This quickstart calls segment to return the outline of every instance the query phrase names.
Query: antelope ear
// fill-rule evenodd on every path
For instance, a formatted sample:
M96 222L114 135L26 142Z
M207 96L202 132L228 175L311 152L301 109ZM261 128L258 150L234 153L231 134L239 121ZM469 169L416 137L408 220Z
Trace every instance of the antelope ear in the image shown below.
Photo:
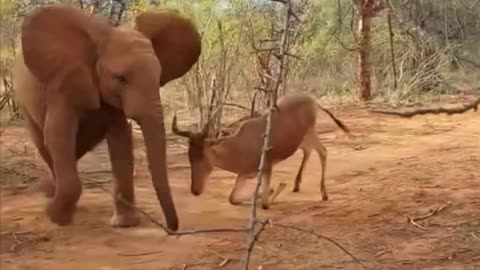
M157 57L161 65L162 69L161 73L160 86L162 86L169 82L182 76L187 73L198 60L201 52L201 38L195 25L189 20L185 18L167 11L159 11L155 12L145 12L138 15L135 19L135 29L143 33L146 37L150 39Z

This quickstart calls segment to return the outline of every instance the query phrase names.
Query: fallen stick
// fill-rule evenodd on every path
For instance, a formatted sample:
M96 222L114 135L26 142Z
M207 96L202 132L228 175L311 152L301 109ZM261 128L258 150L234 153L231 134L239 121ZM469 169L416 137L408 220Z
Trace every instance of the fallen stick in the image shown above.
M431 209L430 212L424 215L412 218L414 220L412 221L417 221L424 220L437 214L444 210L444 209L450 205L450 203L446 203L448 204L441 205L441 206L437 208L432 211Z
M129 253L117 253L118 256L132 257L141 256L151 255L156 254L163 253L163 251L150 251L152 252L136 253L131 254Z
M379 257L390 251L391 250L384 249L386 250L379 251L381 252L376 253L374 257L377 258L375 257Z
M173 235L178 237L185 235L190 235L204 233L210 233L231 232L246 232L250 231L248 227L244 228L226 228L206 229L192 230L176 231L172 231L166 227L160 222L156 220L151 216L143 210L137 207L129 202L119 195L117 198L125 204L133 208L139 212L151 222L159 227L167 233L167 235ZM100 185L98 187L107 193L109 193L113 197L115 197L104 187Z
M464 104L458 107L450 108L441 107L425 108L420 108L408 111L404 111L386 110L377 109L369 110L370 112L375 113L383 114L401 116L399 117L409 118L413 117L417 115L428 114L438 114L445 113L449 115L456 114L460 114L472 109L476 112L480 103L480 97L473 102Z
M393 250L393 249L390 245L386 245L384 249L376 253L373 257L376 258L381 256L387 253L391 253Z
M217 266L222 267L224 266L230 262L230 259L227 258L225 259Z
M22 244L23 242L18 239L16 233L14 232L12 232L11 235L13 239L15 242L15 244L10 247L10 251L13 252L15 252L16 247Z
M417 223L416 223L414 219L408 216L407 219L409 223L423 230L425 230L427 229L423 226Z
M259 219L255 218L253 224L247 227L235 228L200 229L199 230L171 231L160 222L156 220L150 215L140 208L132 204L119 195L118 199L127 205L135 209L148 219L167 233L167 235L174 235L178 238L183 235L190 235L204 233L234 232L245 232L251 234L252 239L248 243L246 253L250 255L254 245L258 239L259 235L263 232L268 223L270 227L277 226L285 229L289 229L311 234L317 238L326 240L336 246L349 256L356 262L365 269L371 269L366 266L356 257L339 243L332 239L319 233L312 231L296 227L293 225L289 225L277 223L275 224L269 219L260 221ZM98 187L107 193L114 197L105 187L99 185ZM255 232L255 225L260 224L260 228ZM184 264L182 269L185 269L190 265Z
M340 244L331 238L323 235L319 233L309 230L297 227L292 225L288 225L284 224L274 223L273 226L277 226L286 229L296 230L297 231L310 234L314 236L319 239L323 239L333 244L343 251L346 254L350 257L363 268L366 269L371 269L365 265L355 256L349 251Z
M427 214L420 216L417 217L413 217L407 216L407 221L411 224L421 229L426 230L426 227L417 223L419 221L424 220L435 215L436 215L442 211L451 204L449 203L442 205L439 207L433 210L434 211L430 210Z

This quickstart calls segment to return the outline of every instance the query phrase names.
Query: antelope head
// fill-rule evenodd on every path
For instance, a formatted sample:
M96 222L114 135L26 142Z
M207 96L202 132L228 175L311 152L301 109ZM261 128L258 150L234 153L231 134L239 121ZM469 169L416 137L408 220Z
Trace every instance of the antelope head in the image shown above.
M172 132L177 135L188 138L189 142L188 147L188 156L191 168L191 193L197 196L201 195L203 193L206 180L213 170L213 163L209 151L211 146L211 140L208 139L210 123L208 123L199 131L180 130L177 125L177 118L175 113L172 123Z

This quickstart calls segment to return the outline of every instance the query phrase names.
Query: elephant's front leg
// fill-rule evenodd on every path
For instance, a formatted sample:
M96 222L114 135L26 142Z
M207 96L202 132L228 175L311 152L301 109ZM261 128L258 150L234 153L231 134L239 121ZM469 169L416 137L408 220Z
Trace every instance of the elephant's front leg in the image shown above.
M45 141L43 131L33 120L27 112L23 109L21 109L22 114L25 119L25 125L30 134L31 138L39 153L41 157L48 166L50 179L42 183L42 189L44 189L45 194L47 198L53 198L55 191L55 176L53 166L53 162L51 157L45 145Z
M59 102L50 106L47 112L44 129L44 135L45 145L52 159L53 169L53 173L56 179L55 184L55 191L53 199L48 203L47 210L47 214L51 221L61 226L71 224L78 200L82 192L82 188L77 171L76 148L76 135L79 123L77 113L63 102Z
M122 114L117 114L114 118L106 135L108 147L114 178L113 182L114 196L114 213L110 224L115 227L129 227L138 225L140 220L138 213L134 207L135 201L134 193L133 176L134 167L133 160L133 142L131 129L130 125Z

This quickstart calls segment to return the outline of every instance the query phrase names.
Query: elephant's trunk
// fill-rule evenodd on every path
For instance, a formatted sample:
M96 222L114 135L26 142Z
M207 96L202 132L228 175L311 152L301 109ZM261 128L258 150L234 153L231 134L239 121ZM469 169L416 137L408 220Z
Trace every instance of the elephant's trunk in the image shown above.
M167 223L168 229L175 231L178 229L178 219L172 197L168 179L166 152L166 137L163 114L160 101L159 99L153 111L144 115L138 119L143 134L146 147L146 151L149 167L151 173L153 185L158 199L163 210Z

